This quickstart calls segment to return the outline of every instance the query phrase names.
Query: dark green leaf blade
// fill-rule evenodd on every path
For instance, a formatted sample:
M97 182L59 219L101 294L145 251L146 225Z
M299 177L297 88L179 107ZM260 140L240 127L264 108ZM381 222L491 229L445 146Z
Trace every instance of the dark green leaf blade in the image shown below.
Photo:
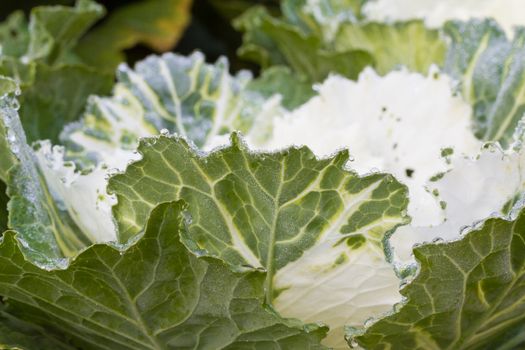
M482 226L474 229L460 240L455 242L423 245L414 249L414 254L419 264L419 271L416 278L400 291L407 299L406 304L390 316L381 319L365 330L363 335L350 334L352 344L355 340L363 347L371 349L485 349L508 348L524 343L525 293L525 212L522 210L516 219L509 221L499 218L488 219Z
M64 209L62 203L56 200L50 190L50 186L41 170L35 151L28 143L18 113L19 104L14 93L10 93L0 97L0 124L5 135L4 140L5 154L11 158L6 174L7 195L10 197L8 226L20 232L24 245L25 253L28 259L41 266L53 266L60 265L62 258L73 256L81 249L92 243L78 227L68 211Z
M8 313L7 308L0 305L0 349L18 349L25 350L46 349L69 350L75 350L73 346L65 342L63 337L49 332L49 331L30 322L23 321Z
M7 205L9 200L6 193L7 189L5 184L4 182L0 180L0 234L6 230L7 230L8 226L8 214Z
M25 260L14 233L10 231L6 233L0 246L0 293L11 299L10 312L50 329L59 330L73 339L75 344L84 349L165 349L170 347L208 349L245 349L257 347L296 349L320 349L319 342L327 329L313 325L304 326L296 321L284 320L264 306L264 272L252 271L233 273L222 261L211 258L196 258L179 240L179 232L184 229L183 203L165 203L153 211L144 235L124 252L107 245L97 245L90 247L74 259L67 268L48 271L42 270Z

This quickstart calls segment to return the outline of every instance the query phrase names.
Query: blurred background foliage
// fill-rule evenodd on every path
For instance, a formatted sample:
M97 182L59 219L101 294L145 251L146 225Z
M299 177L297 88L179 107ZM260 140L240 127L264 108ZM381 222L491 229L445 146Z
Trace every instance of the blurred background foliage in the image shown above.
M195 50L201 50L206 56L208 62L213 62L220 56L227 56L230 62L232 73L242 69L249 69L257 73L258 66L242 60L236 54L236 50L240 47L242 39L241 34L232 27L231 21L250 7L256 5L263 5L277 16L280 11L279 6L280 0L187 0L191 3L190 12L190 20L186 27L172 27L172 31L177 31L179 35L170 47L155 47L145 42L138 42L125 49L125 60L130 64L142 59L152 53L171 51L187 55ZM162 2L158 0L98 0L97 2L106 8L107 14L85 35L89 38L92 32L100 31L109 21L115 21L114 17L122 17L121 12L129 11L129 7L138 6L142 3L149 2ZM4 21L13 11L22 10L28 17L31 9L37 6L58 5L75 6L75 0L3 0L0 5L0 20ZM97 40L104 36L99 34ZM185 15L179 12L178 16ZM174 2L183 2L178 0Z

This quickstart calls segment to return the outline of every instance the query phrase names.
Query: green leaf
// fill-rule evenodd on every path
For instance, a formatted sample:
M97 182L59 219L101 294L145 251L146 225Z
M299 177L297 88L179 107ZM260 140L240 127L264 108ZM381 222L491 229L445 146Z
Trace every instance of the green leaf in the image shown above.
M49 64L54 64L64 59L66 54L77 42L80 37L99 19L103 16L105 12L103 7L95 2L90 0L78 0L75 7L55 6L44 6L35 8L31 11L29 28L30 36L30 40L27 53L27 59L31 61L39 60Z
M7 222L8 224L8 213L7 208L8 198L6 192L6 186L4 182L0 180L0 234L5 231L8 227Z
M10 148L8 142L8 138L7 130L4 125L0 120L0 182L7 182L7 174L9 170L13 165L15 161L10 151ZM14 93L18 88L16 82L12 79L0 76L0 101L6 95ZM0 114L1 113L4 112L0 110Z
M0 76L0 97L2 98L7 95L13 93L17 92L18 88L18 85L16 81L10 77Z
M62 136L62 140L76 150L72 155L80 163L84 163L95 157L97 162L106 162L108 166L123 169L128 161L133 158L132 153L137 145L138 138L157 134L163 129L188 137L198 146L204 148L212 148L217 137L226 136L233 130L248 131L254 120L268 113L278 114L280 105L268 105L261 94L248 90L247 86L252 79L248 72L242 71L235 76L230 75L227 59L221 58L214 64L206 64L202 53L197 52L187 57L169 53L161 56L152 56L137 64L134 70L122 65L117 74L117 81L112 98L93 97L89 102L82 121L67 127ZM121 152L117 158L115 152Z
M7 309L3 305L0 309L0 348L5 349L20 349L24 350L41 349L60 349L58 350L74 349L74 347L64 342L44 328L35 325L31 322L23 321L3 310Z
M10 198L9 207L9 227L16 230L20 233L20 239L24 241L25 253L28 259L42 266L54 266L60 263L65 256L74 256L81 249L89 245L92 241L92 236L79 228L77 217L83 212L71 212L57 183L67 187L63 182L69 181L66 176L57 172L54 177L50 177L43 163L42 156L39 152L35 152L28 144L17 111L18 103L13 94L4 95L0 101L0 124L7 134L7 153L11 155L12 162L7 173L7 193ZM76 191L76 195L84 195L79 200L85 202L85 194ZM73 186L69 195L75 198L75 190ZM38 145L42 148L46 143Z
M102 73L88 67L79 65L62 65L58 67L51 67L41 64L35 64L36 71L32 84L25 86L20 97L20 116L29 142L45 139L49 139L54 143L58 143L60 133L66 124L76 121L83 112L88 97L93 94L104 95L109 93L113 85L113 78L111 74Z
M447 46L440 36L439 31L427 29L422 21L415 20L413 21L401 22L390 24L372 22L363 24L346 22L342 24L334 40L335 51L358 50L363 50L370 53L375 60L375 68L382 75L401 66L406 66L409 70L426 74L432 64L440 65L444 62Z
M304 32L300 29L282 20L271 17L264 8L254 7L234 21L234 25L239 31L244 31L243 44L238 52L241 57L257 62L264 68L274 65L289 65L294 72L306 75L312 81L320 81L324 79L332 72L338 73L354 79L364 67L373 64L373 59L368 52L360 50L353 50L335 51L326 49L321 37Z
M179 234L184 228L181 212L185 207L180 203L166 203L152 211L146 230L136 243L123 251L108 245L98 245L88 248L62 269L45 271L26 261L14 233L10 231L5 234L0 249L0 294L9 297L10 313L51 330L57 330L71 338L76 346L85 349L161 349L171 347L206 349L251 349L255 348L320 349L319 341L325 334L326 328L313 325L302 325L297 321L283 319L264 304L264 273L259 271L232 272L222 261L212 258L196 258L179 240Z
M16 57L0 56L0 74L13 79L17 82L22 89L31 85L34 83L36 67L37 65L33 62L24 62L20 59Z
M113 80L113 75L99 72L80 63L70 64L64 63L72 60L70 51L80 37L105 12L101 6L89 0L79 0L75 8L62 6L46 6L34 8L31 13L29 29L22 13L15 12L0 26L0 42L2 49L0 60L0 74L11 77L18 82L22 90L22 94L19 98L22 106L20 114L29 142L47 138L58 143L58 136L64 125L77 119L83 110L88 96L92 94L106 94L110 92Z
M263 98L252 92L246 95L245 86L251 77L242 72L238 77L230 77L225 60L221 60L215 65L206 65L201 54L195 54L188 58L168 54L163 58L151 58L136 67L139 73L123 68L120 74L121 83L115 87L116 96L112 98L93 98L83 123L70 128L71 133L63 137L72 148L67 154L63 148L53 147L49 141L37 143L35 151L28 146L25 134L13 105L12 96L5 104L3 110L7 117L2 122L2 127L7 126L11 132L10 143L5 148L14 152L17 165L9 172L8 193L11 198L9 227L18 231L27 244L27 257L38 264L48 265L50 259L59 264L61 258L73 256L93 242L103 242L115 240L116 234L111 214L112 197L107 195L106 186L109 169L123 169L130 160L136 159L134 152L138 137L156 135L163 126L175 130L206 143L211 136L205 134L207 128L213 137L237 127L242 128L246 117L255 117L262 107L256 104ZM75 167L65 156L87 167L83 173L76 172ZM39 100L33 97L26 105L31 106L30 102ZM41 88L44 93L50 89ZM156 72L161 72L161 80ZM75 78L72 72L69 77Z
M313 1L309 0L284 0L281 4L283 14L286 20L308 32L314 33L314 35L325 38L327 42L331 41L342 23L349 22L355 22L362 19L362 7L367 0L317 0Z
M292 72L291 69L285 66L273 66L263 71L260 77L250 82L247 88L250 90L259 92L266 98L270 98L277 93L282 96L282 105L288 109L293 109L301 105L309 100L315 94L311 83L309 83L307 77Z
M475 134L479 139L490 141L499 141L504 147L508 147L512 140L515 129L525 110L525 30L517 30L512 41L508 40L503 31L493 20L474 20L467 22L460 22L452 21L445 24L444 31L452 39L444 70L459 80L461 84L460 88L464 98L473 106Z
M11 152L9 147L7 130L2 121L2 111L0 111L0 234L6 230L8 226L8 217L7 204L9 200L6 193L6 184L9 170L12 168L16 161ZM14 80L0 76L0 96L3 96L14 93L18 88Z
M455 242L425 245L414 248L414 255L419 264L418 275L400 291L407 299L403 306L391 315L381 319L365 330L363 334L349 334L352 338L351 343L356 341L366 349L510 349L524 343L525 290L524 278L525 272L525 211L521 211L516 219L509 221L499 218L488 219L481 227L475 228L460 240Z
M255 154L246 149L237 136L233 134L232 145L203 156L198 154L182 138L162 136L143 140L138 149L142 156L141 160L128 166L125 173L110 178L108 191L116 195L119 203L112 209L119 226L119 238L123 243L134 237L141 231L154 207L160 203L181 199L188 203L189 229L182 236L183 242L196 252L218 257L238 268L248 265L268 270L265 287L267 302L273 302L278 312L285 311L286 316L299 318L305 322L321 321L331 326L331 335L325 345L334 346L343 341L342 330L344 322L355 323L363 322L359 315L376 314L384 308L384 300L396 299L399 281L385 257L382 242L387 232L408 221L406 214L406 188L389 175L377 174L362 177L343 169L348 160L348 153L344 151L331 158L319 160L306 147L286 149L280 152ZM359 280L360 285L374 285L374 281L381 281L383 287L370 300L354 285L350 275ZM346 319L334 317L333 307L346 314L356 313ZM367 266L368 272L363 276L363 266ZM326 281L325 285L319 285L318 280ZM348 305L348 299L357 301Z
M2 56L21 57L26 53L29 42L29 34L28 25L24 13L21 11L16 11L9 15L7 19L4 22L0 23L0 36L1 54Z
M431 64L443 64L447 47L438 30L427 29L422 21L409 21L390 24L359 21L361 1L338 1L324 0L313 3L302 1L286 1L282 3L283 17L277 18L271 16L261 7L253 7L234 22L234 26L239 30L244 32L243 44L239 50L241 57L254 61L264 68L274 65L288 65L297 73L306 75L311 82L323 81L331 71L355 80L365 66L373 66L382 75L401 66L426 74Z
M43 139L50 139L56 144L64 125L77 120L84 109L88 97L93 94L104 95L110 93L113 83L113 78L111 74L103 73L83 65L63 65L52 67L44 64L31 62L26 64L15 58L3 57L0 61L0 74L11 77L17 81L22 91L18 98L21 104L20 115L29 141L32 142Z
M112 71L117 65L125 60L124 50L133 47L138 44L146 45L158 52L169 51L180 38L189 22L190 14L191 0L146 0L126 5L117 9L100 25L86 35L80 42L75 51L89 65L98 67L99 69Z

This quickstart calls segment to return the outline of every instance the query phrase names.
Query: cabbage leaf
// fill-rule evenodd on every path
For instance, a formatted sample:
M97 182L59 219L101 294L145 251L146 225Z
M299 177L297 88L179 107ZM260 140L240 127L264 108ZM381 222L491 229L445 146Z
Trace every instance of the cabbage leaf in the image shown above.
M166 203L154 209L144 232L135 244L124 250L104 244L92 246L81 253L63 269L42 270L26 260L14 232L6 232L0 244L0 293L8 298L9 312L26 322L63 334L57 341L69 339L78 347L86 349L159 349L167 346L233 349L247 349L255 347L269 347L296 349L320 349L319 341L327 329L314 325L302 325L296 321L279 318L270 308L263 306L265 273L259 271L233 272L220 260L193 256L179 240L179 236L184 230L183 203Z

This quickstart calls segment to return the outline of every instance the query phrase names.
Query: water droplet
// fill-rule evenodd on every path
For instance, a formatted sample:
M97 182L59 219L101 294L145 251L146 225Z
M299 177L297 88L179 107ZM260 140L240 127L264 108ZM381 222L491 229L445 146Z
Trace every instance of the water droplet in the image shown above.
M355 339L351 339L349 345L352 348L357 348L359 345Z
M432 242L433 243L443 243L444 241L444 239L440 237L437 237L433 239Z
M355 161L355 157L351 156L349 156L348 160L351 162Z
M399 289L403 289L404 287L408 285L408 281L407 280L403 280L399 285Z
M365 320L364 325L367 329L368 328L374 323L374 319L373 318L369 318Z
M160 130L160 134L163 136L168 136L169 134L169 130L165 128L164 128Z

